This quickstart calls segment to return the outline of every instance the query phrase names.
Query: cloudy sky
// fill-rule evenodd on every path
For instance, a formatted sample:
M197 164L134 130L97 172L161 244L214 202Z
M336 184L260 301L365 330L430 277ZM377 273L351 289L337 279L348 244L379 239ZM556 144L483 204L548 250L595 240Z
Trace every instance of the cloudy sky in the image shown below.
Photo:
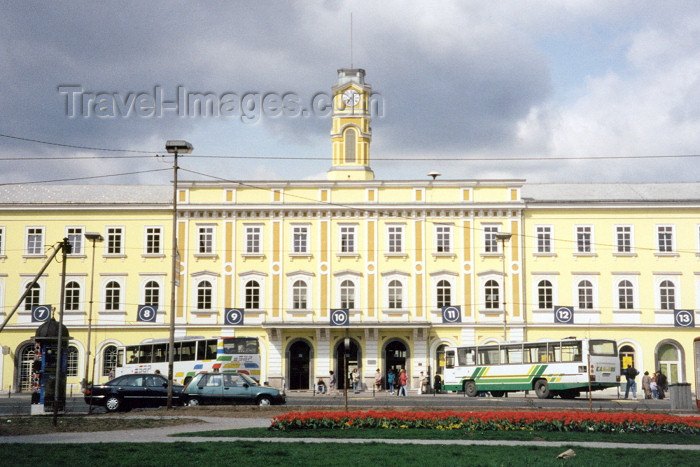
M424 179L429 171L443 172L443 179L522 178L535 182L657 182L700 181L700 128L700 1L644 1L548 0L404 2L310 1L299 2L2 2L0 27L0 184L59 181L65 183L169 183L172 159L159 157L167 139L186 139L196 147L194 153L181 160L182 179L276 180L323 179L330 165L330 118L321 110L312 111L336 82L338 68L361 67L382 105L372 121L371 165L378 179ZM183 93L208 93L216 98L218 115L200 115L177 99ZM265 95L293 98L294 104L282 112L262 105Z

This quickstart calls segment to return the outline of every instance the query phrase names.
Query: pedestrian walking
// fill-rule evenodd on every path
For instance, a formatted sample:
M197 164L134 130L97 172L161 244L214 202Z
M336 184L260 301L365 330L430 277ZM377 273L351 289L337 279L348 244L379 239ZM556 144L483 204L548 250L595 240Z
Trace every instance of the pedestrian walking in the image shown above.
M400 396L403 392L403 397L407 396L407 382L408 380L407 375L405 369L402 369L399 375L399 385L400 387L398 395Z
M382 374L380 370L381 369L377 369L375 373L375 388L377 392L380 392L382 388Z

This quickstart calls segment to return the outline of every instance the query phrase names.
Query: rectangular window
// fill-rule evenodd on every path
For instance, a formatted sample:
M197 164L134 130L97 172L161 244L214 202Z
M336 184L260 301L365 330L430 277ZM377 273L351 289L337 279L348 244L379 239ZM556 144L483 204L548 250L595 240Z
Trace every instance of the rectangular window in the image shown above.
M304 254L308 253L308 226L293 226L292 231L292 249L293 253L300 254Z
M214 226L198 226L198 241L197 254L214 254Z
M537 253L552 253L552 228L549 226L537 226L536 229Z
M106 253L115 255L118 254L123 254L123 227L108 227L106 230Z
M39 255L43 254L44 234L43 228L39 227L28 227L26 233L27 231L26 244L26 255Z
M616 253L632 253L632 226L616 226Z
M436 253L451 253L452 251L451 247L452 241L451 242L452 227L445 225L436 225Z
M340 226L340 253L355 253L356 235L356 226Z
M246 226L245 233L246 237L245 254L261 254L261 244L262 226Z
M76 255L83 255L83 227L67 227L66 230L66 236L71 247L71 254Z
M498 242L496 236L499 230L499 226L484 226L484 253L499 253Z
M162 227L146 227L145 232L145 254L162 254Z
M669 253L674 251L673 242L673 226L667 226L657 226L658 251L661 252Z
M387 236L388 244L387 249L388 253L403 253L403 226L395 225L388 225L387 228Z
M577 253L592 253L592 226L576 226L576 237Z

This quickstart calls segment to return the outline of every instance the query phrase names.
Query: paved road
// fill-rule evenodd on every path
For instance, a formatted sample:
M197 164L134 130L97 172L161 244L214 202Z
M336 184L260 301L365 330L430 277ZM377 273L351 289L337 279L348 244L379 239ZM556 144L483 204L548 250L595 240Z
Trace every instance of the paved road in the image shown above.
M438 409L521 409L589 410L589 401L585 397L573 400L555 399L539 399L532 394L520 393L501 398L487 397L470 398L458 393L431 395L420 395L412 392L408 397L397 397L384 392L378 393L364 392L359 394L348 394L348 406L353 408L382 407L422 407ZM591 405L594 410L626 410L660 412L670 412L671 404L669 400L619 399L617 391L609 390L594 393L594 397ZM328 395L314 394L307 392L289 392L287 396L287 406L344 407L344 394ZM28 395L13 394L9 397L0 397L0 415L28 415L30 411L30 400ZM66 414L86 414L89 408L82 397L68 397L66 405ZM102 407L94 407L93 411L99 413L105 412Z

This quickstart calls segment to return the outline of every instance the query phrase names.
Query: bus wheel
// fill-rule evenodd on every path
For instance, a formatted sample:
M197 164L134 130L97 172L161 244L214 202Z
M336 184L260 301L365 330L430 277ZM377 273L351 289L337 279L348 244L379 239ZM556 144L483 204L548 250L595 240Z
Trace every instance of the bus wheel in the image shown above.
M492 397L496 397L499 398L504 396L505 395L505 391L490 391Z
M464 384L464 391L468 397L474 397L476 396L478 391L477 390L476 385L474 381L466 381Z
M542 399L546 399L550 397L550 392L547 380L540 379L535 382L534 386L534 390L538 398Z

